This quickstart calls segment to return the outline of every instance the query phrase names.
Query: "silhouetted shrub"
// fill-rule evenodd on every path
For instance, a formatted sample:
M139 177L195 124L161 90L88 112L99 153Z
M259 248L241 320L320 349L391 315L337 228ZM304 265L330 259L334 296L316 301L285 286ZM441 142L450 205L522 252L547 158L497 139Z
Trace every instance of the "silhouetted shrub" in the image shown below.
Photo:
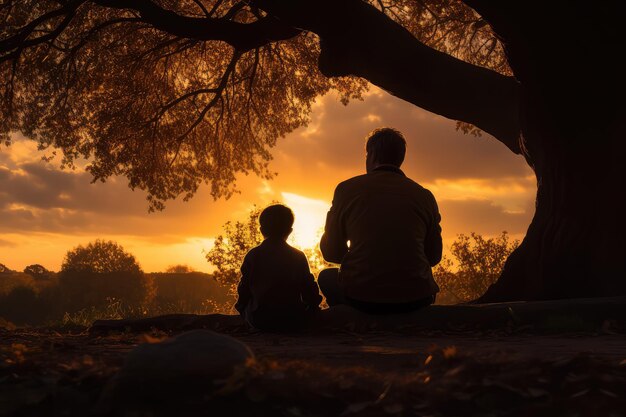
M35 282L32 276L24 273L10 270L6 270L5 272L0 273L0 294L5 294L9 293L13 289L20 286L27 287L35 287Z
M214 274L217 280L224 285L234 289L239 281L239 272L241 264L247 252L254 247L258 245L263 241L263 237L260 231L258 220L261 210L259 207L253 206L248 215L247 221L226 222L222 227L224 234L216 237L213 247L206 254L206 260L217 268Z
M235 302L230 294L228 287L221 285L212 275L199 272L193 272L189 273L153 273L148 275L153 279L156 295L154 304L155 308L163 312L209 313L214 311L217 306L221 306L225 304L231 305Z
M141 269L133 255L125 251L122 246L112 241L97 240L88 244L84 247L80 245L73 249L67 252L61 269L64 273L70 271L77 272L104 273L127 272L141 272Z
M27 286L17 286L6 294L0 295L0 316L17 325L40 323L43 319L43 315L40 308L40 301L34 288Z
M117 272L105 273L66 271L60 273L58 288L66 311L72 312L89 307L100 307L105 306L109 303L110 299L121 300L123 304L135 306L150 304L154 295L151 280L141 272Z
M89 307L99 308L108 305L112 299L119 300L126 306L140 306L149 304L154 296L154 292L152 282L143 272L132 255L124 251L123 247L114 242L97 240L84 247L80 246L68 251L59 274L58 287L66 312L74 312Z
M517 240L510 242L506 230L498 236L493 238L485 238L481 235L472 232L469 236L462 234L458 235L456 240L451 247L451 255L455 258L457 270L453 271L455 263L446 257L433 270L436 281L442 290L439 302L449 303L470 301L479 297L497 280L501 273L507 258L519 244Z
M47 279L52 276L52 272L47 269L39 264L33 264L26 267L25 266L24 273L31 276L36 279Z
M166 269L166 273L176 274L180 274L191 273L195 271L188 265L182 264L179 264L170 266Z

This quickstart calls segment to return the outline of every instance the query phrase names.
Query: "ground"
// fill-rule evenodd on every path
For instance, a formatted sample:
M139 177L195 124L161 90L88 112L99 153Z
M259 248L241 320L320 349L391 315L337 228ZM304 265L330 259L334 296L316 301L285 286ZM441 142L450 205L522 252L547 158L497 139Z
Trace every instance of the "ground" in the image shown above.
M58 415L196 415L297 416L457 416L461 415L500 416L626 416L626 334L623 328L607 322L595 330L539 330L525 324L494 328L476 328L432 330L405 326L391 330L319 329L293 335L266 334L239 326L227 326L222 330L247 344L256 355L256 360L243 368L219 391L200 396L184 395L194 387L181 387L180 392L154 392L152 397L135 403L103 401L103 392L123 364L126 354L140 343L155 343L180 330L91 334L85 329L0 329L0 414L25 416Z

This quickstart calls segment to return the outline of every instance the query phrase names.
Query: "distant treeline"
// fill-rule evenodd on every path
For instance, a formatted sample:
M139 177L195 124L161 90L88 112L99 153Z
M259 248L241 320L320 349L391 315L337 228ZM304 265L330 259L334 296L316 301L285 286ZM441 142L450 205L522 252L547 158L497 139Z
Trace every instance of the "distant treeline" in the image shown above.
M127 272L107 273L72 272L49 273L46 278L35 278L22 272L0 272L0 317L16 325L40 325L65 321L72 321L76 316L86 319L136 317L172 313L203 313L222 312L229 309L234 301L229 288L219 284L212 275L199 272L177 273L148 273L132 274Z
M231 287L220 284L213 275L194 271L183 265L173 266L163 273L144 273L136 262L135 258L114 242L99 240L67 252L60 272L52 272L39 265L31 265L22 272L13 271L0 263L0 318L16 325L40 325L63 322L88 325L92 321L99 318L141 317L172 313L207 313L228 311L234 302Z
M75 248L67 253L59 273L52 272L37 264L28 266L23 272L15 272L0 263L0 318L17 325L38 325L58 323L89 325L94 319L142 317L174 313L191 313L206 314L216 312L225 313L232 312L241 259L249 249L259 242L257 238L241 231L253 230L253 216L248 224L238 223L226 230L226 237L219 239L206 258L217 267L215 274L195 272L185 265L172 266L165 273L143 273L135 258L114 242L100 240ZM503 232L498 237L486 238L479 234L459 235L450 248L451 259L446 257L432 271L441 290L436 301L441 304L451 304L472 300L482 295L499 276L509 255L518 245L519 241L510 241L507 233ZM319 249L309 252L309 261L315 274L324 266Z

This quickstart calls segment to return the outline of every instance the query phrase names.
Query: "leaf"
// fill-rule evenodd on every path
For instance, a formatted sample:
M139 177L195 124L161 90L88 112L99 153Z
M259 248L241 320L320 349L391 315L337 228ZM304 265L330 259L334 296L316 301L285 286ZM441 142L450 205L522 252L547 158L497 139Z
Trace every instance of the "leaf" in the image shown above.
M457 375L465 369L465 365L461 365L447 371L444 375L444 377L453 377Z
M144 333L139 336L138 337L138 342L141 343L153 344L160 343L167 338L167 336L161 337L157 336L153 336L149 334L145 333Z
M448 346L450 347L445 347L442 351L445 359L450 359L456 356L457 354L457 350L456 346Z

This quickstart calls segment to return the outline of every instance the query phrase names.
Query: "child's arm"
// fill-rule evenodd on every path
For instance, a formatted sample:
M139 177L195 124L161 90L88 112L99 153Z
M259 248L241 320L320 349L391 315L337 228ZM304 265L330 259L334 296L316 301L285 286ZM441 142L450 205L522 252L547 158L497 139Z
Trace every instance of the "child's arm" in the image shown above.
M301 291L302 301L306 304L314 308L318 308L323 299L319 292L319 288L318 285L310 271L308 261L303 254L302 277L302 287Z
M250 262L247 255L242 263L241 270L241 278L237 288L238 299L235 305L235 309L242 315L251 299L251 294L249 282L250 276Z

